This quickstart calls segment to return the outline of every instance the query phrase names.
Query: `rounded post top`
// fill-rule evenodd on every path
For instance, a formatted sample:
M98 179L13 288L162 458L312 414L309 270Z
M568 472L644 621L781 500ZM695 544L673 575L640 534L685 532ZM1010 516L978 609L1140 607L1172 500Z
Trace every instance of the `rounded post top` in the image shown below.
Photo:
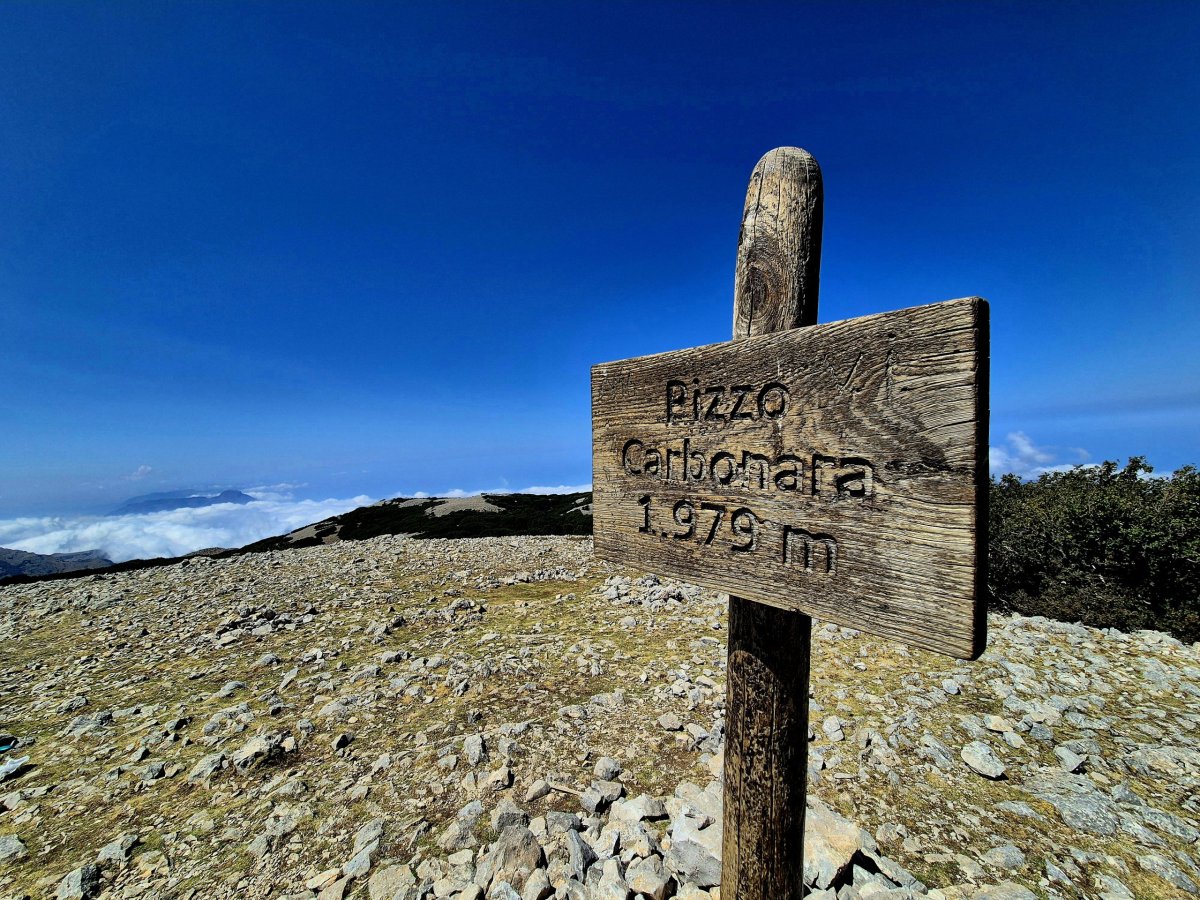
M812 154L798 147L779 147L762 156L751 174L744 210L735 271L734 337L744 337L815 324L817 319L823 191L820 168Z

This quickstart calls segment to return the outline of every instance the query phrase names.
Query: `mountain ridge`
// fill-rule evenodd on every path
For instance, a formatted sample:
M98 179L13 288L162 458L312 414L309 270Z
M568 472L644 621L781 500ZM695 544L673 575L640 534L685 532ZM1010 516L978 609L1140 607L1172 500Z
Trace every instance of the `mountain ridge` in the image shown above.
M0 582L9 577L23 575L42 575L65 574L105 568L114 564L100 549L50 554L41 554L9 548L0 547Z
M145 495L131 498L107 515L111 517L127 515L138 515L182 509L199 508L226 503L243 504L254 502L255 498L238 490L228 489L215 494L183 492L169 492Z

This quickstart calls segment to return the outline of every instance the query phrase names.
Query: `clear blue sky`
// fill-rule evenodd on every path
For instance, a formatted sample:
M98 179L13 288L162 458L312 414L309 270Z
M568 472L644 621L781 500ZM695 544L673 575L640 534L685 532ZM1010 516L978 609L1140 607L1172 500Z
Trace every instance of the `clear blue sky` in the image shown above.
M992 442L1019 468L1146 454L1160 470L1200 461L1200 3L471 4L4 2L0 15L0 516L93 511L152 489L292 483L311 497L584 483L590 479L588 367L594 363L729 338L735 249L746 180L757 158L776 145L802 145L821 161L826 188L822 321L977 294L990 298L993 318Z

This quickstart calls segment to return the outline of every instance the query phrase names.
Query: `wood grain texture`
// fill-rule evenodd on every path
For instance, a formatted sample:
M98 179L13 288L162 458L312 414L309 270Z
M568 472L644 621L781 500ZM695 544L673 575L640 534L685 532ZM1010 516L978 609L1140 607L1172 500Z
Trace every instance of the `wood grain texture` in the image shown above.
M970 298L596 366L593 370L594 539L600 556L951 655L973 659L982 649L980 622L981 505L979 436L988 411L980 377L987 369L987 303Z
M770 151L758 162L751 175L741 225L736 268L733 337L740 338L816 324L823 210L823 188L820 169L815 159L803 149L787 147Z
M722 897L738 900L798 900L803 894L803 835L806 794L811 617L730 596L722 852Z
M807 779L808 702L812 620L807 614L757 603L731 593L729 600L723 823L723 896L745 900L774 897L796 900L803 895L803 858ZM805 150L782 147L765 155L752 172L740 232L735 281L733 338L737 339L816 324L824 192L817 163Z

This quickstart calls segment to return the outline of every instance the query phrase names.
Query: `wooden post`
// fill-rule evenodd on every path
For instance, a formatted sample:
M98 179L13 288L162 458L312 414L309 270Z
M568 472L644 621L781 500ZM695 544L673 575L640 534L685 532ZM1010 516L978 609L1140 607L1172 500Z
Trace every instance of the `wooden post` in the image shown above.
M592 366L594 540L597 557L665 574L731 594L729 610L722 893L725 900L799 900L803 892L811 616L970 660L985 647L988 314L986 301L975 297L816 325L823 189L817 162L802 149L780 148L762 157L752 175L743 217L736 268L733 341Z
M729 596L722 900L799 900L803 891L803 840L806 792L811 618L804 614ZM823 195L820 169L812 155L798 148L779 148L763 156L751 175L740 233L735 280L734 339L816 324L817 315Z

